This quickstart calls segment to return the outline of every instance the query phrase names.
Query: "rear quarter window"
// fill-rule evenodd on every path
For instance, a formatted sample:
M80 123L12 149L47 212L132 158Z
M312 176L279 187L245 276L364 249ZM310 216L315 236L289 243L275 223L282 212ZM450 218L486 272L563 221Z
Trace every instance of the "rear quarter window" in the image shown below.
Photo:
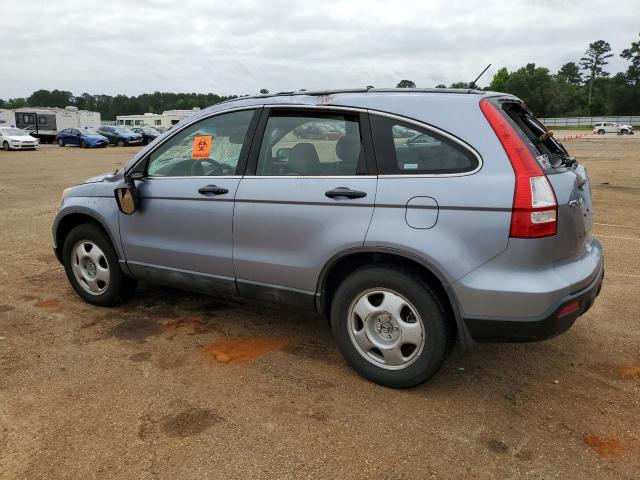
M371 124L373 132L375 150L379 173L385 175L416 175L451 174L471 172L479 166L479 160L473 153L456 142L439 133L391 118L371 114Z

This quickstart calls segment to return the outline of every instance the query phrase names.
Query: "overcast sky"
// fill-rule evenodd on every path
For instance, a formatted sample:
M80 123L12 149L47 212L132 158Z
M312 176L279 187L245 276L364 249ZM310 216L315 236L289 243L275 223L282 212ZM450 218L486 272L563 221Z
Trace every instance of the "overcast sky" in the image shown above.
M28 96L37 89L64 89L78 95L82 93L135 95L152 91L211 92L222 94L255 94L262 88L276 91L367 86L389 87L406 78L423 87L471 80L490 62L493 66L478 84L486 85L499 67L517 68L531 61L555 72L565 62L579 60L590 42L600 39L610 42L615 56L607 68L611 73L626 69L627 63L617 55L637 39L640 28L640 2L635 0L523 1L506 0L458 1L396 1L354 0L350 1L224 0L89 1L63 0L50 1L0 0L1 23L0 30L0 98Z

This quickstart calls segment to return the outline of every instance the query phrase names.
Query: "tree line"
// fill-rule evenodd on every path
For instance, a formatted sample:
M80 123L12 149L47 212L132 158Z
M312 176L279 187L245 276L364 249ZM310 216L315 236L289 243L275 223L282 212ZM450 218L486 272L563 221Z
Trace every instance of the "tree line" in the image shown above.
M629 47L622 50L618 55L629 62L627 69L612 76L605 68L613 54L609 42L601 40L590 43L583 57L574 62L565 63L556 73L551 73L549 69L530 63L512 72L505 68L499 69L488 86L483 89L514 94L524 100L536 115L542 117L614 115L640 115L640 41L633 41ZM396 87L400 88L415 87L415 82L403 79ZM448 88L470 88L471 84L464 82L452 83ZM440 84L435 88L447 88L446 85Z
M222 96L211 93L206 94L200 93L180 93L158 92L136 96L116 95L117 96L85 94L74 96L71 92L62 90L38 90L26 98L13 98L6 101L0 100L0 108L14 109L24 107L58 107L75 106L79 109L100 112L102 120L115 120L117 115L141 114L146 112L159 113L166 110L183 109L191 109L195 107L204 108L216 103L235 98L237 96Z
M609 42L598 40L590 44L583 57L565 64L554 74L549 69L529 63L513 72L504 67L498 70L491 82L485 89L513 94L523 99L537 116L543 117L612 115L640 115L640 41L631 42L630 46L620 52L619 56L629 62L627 70L612 75L605 69L613 55ZM115 95L95 95L87 93L77 96L68 91L60 90L38 90L26 98L13 98L5 101L0 98L0 108L41 107L63 107L72 105L85 110L98 111L104 120L114 120L117 115L139 114L147 112L159 113L165 110L203 108L238 96L221 96L216 94L156 92L137 96ZM435 88L471 88L470 82L455 82L448 87L442 83ZM400 88L412 88L417 86L413 81L404 79L396 85ZM261 89L260 94L269 94L268 89Z

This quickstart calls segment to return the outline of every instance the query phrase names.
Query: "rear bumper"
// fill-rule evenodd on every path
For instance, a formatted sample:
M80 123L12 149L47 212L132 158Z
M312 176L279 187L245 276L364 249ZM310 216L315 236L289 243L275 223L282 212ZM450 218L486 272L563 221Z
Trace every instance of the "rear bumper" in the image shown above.
M553 305L547 312L538 318L507 319L503 318L464 318L464 322L472 338L478 342L528 342L548 339L564 333L571 327L578 317L587 312L594 302L601 290L604 277L604 268L602 267L593 281L585 288L560 300L558 304ZM577 308L570 313L562 315L562 310L570 306L574 308L577 303Z

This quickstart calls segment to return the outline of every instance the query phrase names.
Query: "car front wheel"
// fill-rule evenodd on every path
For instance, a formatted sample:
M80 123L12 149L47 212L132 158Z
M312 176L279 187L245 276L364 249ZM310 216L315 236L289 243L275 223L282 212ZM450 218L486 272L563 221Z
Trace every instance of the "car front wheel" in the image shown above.
M8 151L10 150L10 146L8 142L6 141L4 141L3 144L3 150Z
M355 271L340 284L333 298L331 309L331 324L338 346L348 363L365 378L382 385L397 388L411 387L426 382L437 372L445 358L449 341L447 324L449 314L427 282L414 272L395 265L362 268Z
M118 258L109 239L103 230L95 224L83 224L74 228L66 237L63 247L63 261L67 278L78 295L88 302L99 306L110 306L119 303L129 297L136 288L137 282L124 274L120 268Z
M605 131L603 129L599 129L601 130L598 130L598 134L600 135L604 135L605 133Z
M64 139L58 139L58 141L57 142L60 147L64 147L65 145L64 141L62 140Z

